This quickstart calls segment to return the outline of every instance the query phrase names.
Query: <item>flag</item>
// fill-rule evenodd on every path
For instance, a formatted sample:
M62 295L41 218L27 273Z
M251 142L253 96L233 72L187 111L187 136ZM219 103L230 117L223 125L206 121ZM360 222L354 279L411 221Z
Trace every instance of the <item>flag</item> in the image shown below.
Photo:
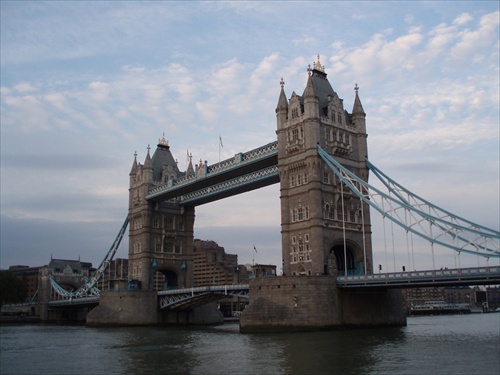
M257 249L256 249L255 245L253 245L255 253L257 253Z
M222 139L220 135L219 134L219 138L220 146L223 147Z

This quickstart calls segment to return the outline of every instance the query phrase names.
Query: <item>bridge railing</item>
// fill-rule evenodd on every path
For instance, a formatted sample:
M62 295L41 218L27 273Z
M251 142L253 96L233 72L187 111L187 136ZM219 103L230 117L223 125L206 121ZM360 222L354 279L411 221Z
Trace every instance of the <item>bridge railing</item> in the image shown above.
M57 300L53 300L49 301L49 306L53 307L58 306L79 305L84 305L98 303L100 299L100 296L92 296L88 297L79 297L64 299Z
M157 292L160 309L170 308L174 308L177 306L185 305L202 298L219 295L219 298L226 297L237 297L248 298L249 284L234 284L232 285L214 285L198 287L174 289L172 290L159 291Z
M185 288L172 289L160 291L156 292L158 296L172 295L189 293L193 294L207 292L222 292L249 289L249 284L233 284L231 285L213 285L197 287Z
M338 286L359 286L394 285L398 284L411 286L412 285L419 285L423 283L431 284L435 283L437 284L445 282L458 285L466 285L470 282L474 282L474 284L481 284L481 282L488 284L500 282L500 266L493 266L491 267L434 270L416 271L386 273L366 275L342 276L337 277Z

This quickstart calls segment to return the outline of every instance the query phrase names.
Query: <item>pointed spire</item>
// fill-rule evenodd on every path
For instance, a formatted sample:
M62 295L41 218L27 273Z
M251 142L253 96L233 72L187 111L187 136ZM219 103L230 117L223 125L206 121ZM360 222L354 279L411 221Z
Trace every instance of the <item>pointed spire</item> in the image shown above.
M283 110L288 111L288 102L284 91L284 87L285 83L282 77L280 82L281 90L279 98L278 103L276 110L277 113L278 111L279 110Z
M147 155L144 163L144 167L147 168L152 168L151 158L150 153L150 146L148 143L147 151Z
M192 162L192 154L188 154L189 156L189 162L186 173L186 176L191 176L195 174Z
M137 151L135 151L134 155L134 159L130 173L130 174L134 174L136 172L138 164L137 166Z
M317 97L314 87L312 79L312 75L309 74L307 83L303 95L304 98L311 97Z
M356 82L354 89L355 91L355 99L352 112L353 115L358 114L362 114L360 115L366 116L366 113L365 113L358 94L359 87L358 86Z

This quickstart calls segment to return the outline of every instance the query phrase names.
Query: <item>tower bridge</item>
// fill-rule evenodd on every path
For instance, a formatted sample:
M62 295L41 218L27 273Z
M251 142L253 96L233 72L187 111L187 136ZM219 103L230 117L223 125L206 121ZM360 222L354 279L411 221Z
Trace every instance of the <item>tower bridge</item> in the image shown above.
M448 283L462 283L463 275L432 274L426 275L413 274L374 276L371 218L372 212L376 212L404 229L407 234L420 236L433 245L446 247L452 254L466 252L489 258L500 257L499 241L500 233L463 219L424 200L395 182L368 161L366 118L356 84L352 112L344 109L344 102L332 88L319 58L308 72L308 80L302 95L293 94L287 99L282 79L276 111L278 140L212 165L202 161L195 165L190 161L186 171L180 171L165 138L161 138L152 157L149 148L144 163L138 163L136 154L130 172L128 221L129 225L129 276L142 286L140 291L101 293L99 305L87 317L88 324L149 324L193 321L172 312L171 306L196 312L195 304L220 298L220 289L193 290L193 238L196 206L275 183L280 183L281 230L283 277L253 279L248 286L250 302L241 316L240 325L242 331L248 331L359 326L402 325L406 322L399 282L415 285L424 279L430 284L446 279ZM498 267L468 278L471 283L500 281ZM368 183L369 173L380 180L387 191L379 190ZM208 322L213 316L206 312L198 314L198 321ZM360 292L360 288L378 289L372 293ZM154 289L157 284L163 285L163 290Z

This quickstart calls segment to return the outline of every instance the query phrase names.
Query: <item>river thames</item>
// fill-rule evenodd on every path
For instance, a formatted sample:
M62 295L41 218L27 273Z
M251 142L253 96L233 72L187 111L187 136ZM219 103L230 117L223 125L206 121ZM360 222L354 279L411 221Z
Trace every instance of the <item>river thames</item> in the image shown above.
M358 374L465 374L498 375L500 371L500 313L485 314L409 317L407 327L361 330L263 334L240 334L236 323L212 327L156 327L90 328L83 326L40 325L4 325L0 327L0 374L6 374L219 374Z

